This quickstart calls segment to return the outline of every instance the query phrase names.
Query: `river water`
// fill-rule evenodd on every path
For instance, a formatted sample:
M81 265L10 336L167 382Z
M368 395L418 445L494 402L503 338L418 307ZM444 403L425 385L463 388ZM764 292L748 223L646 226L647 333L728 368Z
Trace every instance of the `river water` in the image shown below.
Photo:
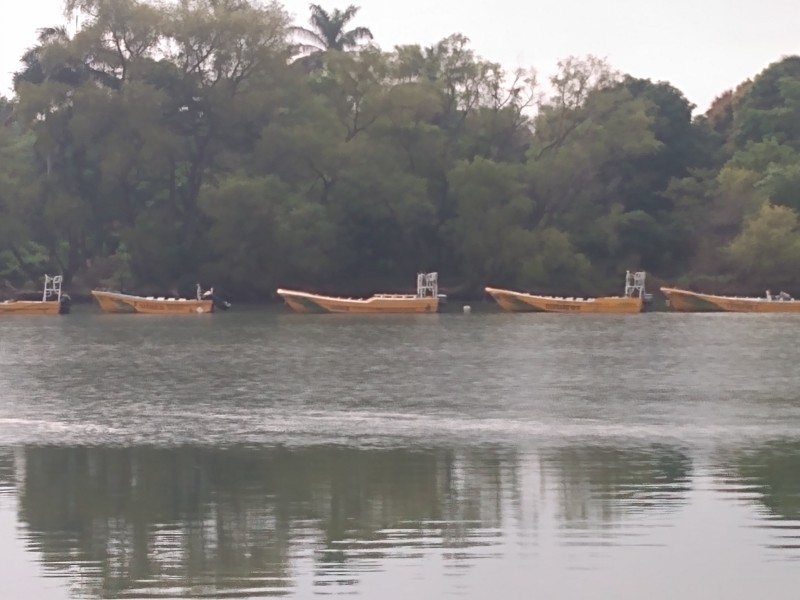
M797 598L800 581L800 351L793 332L800 324L792 315L661 314L586 316L489 313L385 316L295 315L281 311L245 309L217 315L179 318L99 314L79 307L75 314L57 318L8 318L0 321L0 599L317 597L327 595L404 600L408 598L691 599Z

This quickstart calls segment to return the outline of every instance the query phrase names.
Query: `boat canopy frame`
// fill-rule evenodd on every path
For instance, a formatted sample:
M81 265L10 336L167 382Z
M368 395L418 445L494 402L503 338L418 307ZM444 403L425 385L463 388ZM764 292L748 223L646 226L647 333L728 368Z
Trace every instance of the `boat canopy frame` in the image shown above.
M45 275L45 281L43 290L42 301L45 302L54 297L60 303L62 296L62 290L63 276L59 275L53 276Z
M420 298L430 297L434 298L438 298L438 272L424 273L421 272L417 274L417 297Z
M635 271L637 272L626 271L626 275L624 296L628 298L632 297L636 297L644 299L646 296L645 285L646 271Z

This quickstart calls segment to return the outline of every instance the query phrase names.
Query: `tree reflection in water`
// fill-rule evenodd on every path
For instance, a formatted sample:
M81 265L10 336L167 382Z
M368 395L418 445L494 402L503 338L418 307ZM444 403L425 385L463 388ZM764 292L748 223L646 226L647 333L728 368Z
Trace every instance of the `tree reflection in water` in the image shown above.
M732 480L740 488L744 486L756 495L757 500L776 518L787 520L800 520L800 442L777 440L750 448L720 453L726 480Z
M685 503L691 486L692 461L683 450L662 444L643 447L621 448L606 446L565 447L544 453L542 457L542 470L546 478L555 480L561 519L564 527L581 528L594 527L605 528L618 525L626 515L630 516L650 510L665 513Z
M389 561L427 562L434 555L445 568L469 569L483 558L510 558L510 542L534 533L533 546L547 537L543 528L553 524L556 546L546 550L559 557L558 546L637 545L658 523L670 523L677 510L692 502L693 485L712 476L706 468L698 474L687 449L663 445L576 445L523 450L498 447L395 449L328 446L284 447L32 447L0 453L0 493L16 494L28 549L39 553L45 567L81 587L81 593L96 596L261 596L293 593L301 583L330 591L359 583L369 572L390 569ZM797 544L800 504L800 443L777 443L721 454L730 491L745 489L774 516L784 521L778 544Z
M174 588L189 596L257 588L259 593L287 593L293 585L293 562L313 560L316 585L352 583L355 572L388 555L413 555L431 547L459 549L490 546L503 517L501 495L513 486L514 453L483 449L476 453L447 450L362 450L341 447L277 448L77 448L31 447L24 451L24 485L20 491L20 520L26 522L46 564L65 566L81 563L101 579L101 595L117 595L127 590Z

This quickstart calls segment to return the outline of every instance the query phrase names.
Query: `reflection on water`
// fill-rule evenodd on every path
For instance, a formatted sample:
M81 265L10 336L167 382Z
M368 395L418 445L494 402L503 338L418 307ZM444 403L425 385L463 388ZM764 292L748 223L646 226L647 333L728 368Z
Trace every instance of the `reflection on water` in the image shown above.
M783 332L797 324L792 316L666 315L573 319L550 315L432 315L416 318L343 319L242 311L208 319L112 318L78 310L69 319L0 321L0 564L15 576L0 578L0 599L26 599L316 596L349 594L362 598L573 598L673 600L677 598L795 598L800 570L800 348Z
M753 450L738 452L734 457L731 474L763 499L765 506L771 514L780 519L793 520L800 520L800 442L774 442Z
M651 509L664 513L677 509L685 502L690 486L691 460L679 449L662 446L642 449L621 449L604 447L564 448L547 454L543 460L547 472L555 476L560 483L558 501L560 518L566 527L578 529L616 527L625 514L634 515Z
M652 533L678 527L699 486L758 508L744 527L755 527L764 548L797 549L800 499L800 454L796 444L774 443L747 453L732 453L729 463L708 464L697 478L685 449L662 445L626 448L585 446L522 452L503 447L471 449L366 449L320 446L302 448L256 447L215 448L190 446L170 448L30 447L0 453L0 494L17 498L17 519L23 527L27 551L37 554L47 572L72 580L71 597L255 597L349 591L361 592L365 579L380 574L395 582L444 572L443 589L470 597L479 564L497 562L533 573L554 560L564 572L603 568L597 554L615 547L645 550L667 544L670 537ZM402 588L388 587L383 597L405 598ZM445 576L451 570L466 582L461 586Z
M476 456L449 451L359 450L343 448L283 449L33 448L10 460L19 471L19 518L29 530L29 542L42 556L45 564L64 567L66 573L79 563L84 581L92 581L104 595L149 595L165 588L180 594L229 590L246 596L246 590L279 593L292 589L294 561L307 562L315 586L356 584L359 572L387 559L423 557L429 549L448 549L453 560L491 552L503 524L504 494L514 489L515 456L498 451Z
M763 520L756 526L768 529L770 533L768 548L775 551L772 556L783 559L790 558L800 560L800 442L781 441L769 443L757 448L733 452L723 459L727 465L721 468L720 484L718 489L732 495L738 501L748 502L757 501L760 506L760 514Z

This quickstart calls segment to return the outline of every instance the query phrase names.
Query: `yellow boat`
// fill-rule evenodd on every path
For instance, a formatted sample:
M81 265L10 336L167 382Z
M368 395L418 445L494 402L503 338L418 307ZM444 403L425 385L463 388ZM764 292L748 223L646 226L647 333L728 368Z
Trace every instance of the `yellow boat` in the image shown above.
M645 293L645 273L627 271L624 296L612 297L583 298L546 296L489 287L485 288L486 292L491 295L502 309L513 312L545 312L568 313L609 313L618 314L643 312L645 301L650 296Z
M784 292L774 296L768 290L765 297L743 297L725 296L701 293L676 288L660 287L667 298L671 309L680 312L738 312L761 313L785 313L800 312L800 300L796 300Z
M41 300L11 300L0 302L0 315L56 315L69 313L71 303L68 295L62 293L62 276L53 276L45 275L45 284Z
M438 273L419 273L417 279L417 294L376 294L369 298L349 298L320 295L306 292L281 289L277 289L277 294L281 296L289 307L296 312L303 313L430 313L438 311L440 303L444 301L445 296L438 294Z
M214 295L213 288L203 293L199 285L197 285L197 295L195 299L130 295L118 292L99 290L92 290L92 295L103 312L110 313L178 315L192 314L211 314L216 308L227 309L231 304L221 300Z

